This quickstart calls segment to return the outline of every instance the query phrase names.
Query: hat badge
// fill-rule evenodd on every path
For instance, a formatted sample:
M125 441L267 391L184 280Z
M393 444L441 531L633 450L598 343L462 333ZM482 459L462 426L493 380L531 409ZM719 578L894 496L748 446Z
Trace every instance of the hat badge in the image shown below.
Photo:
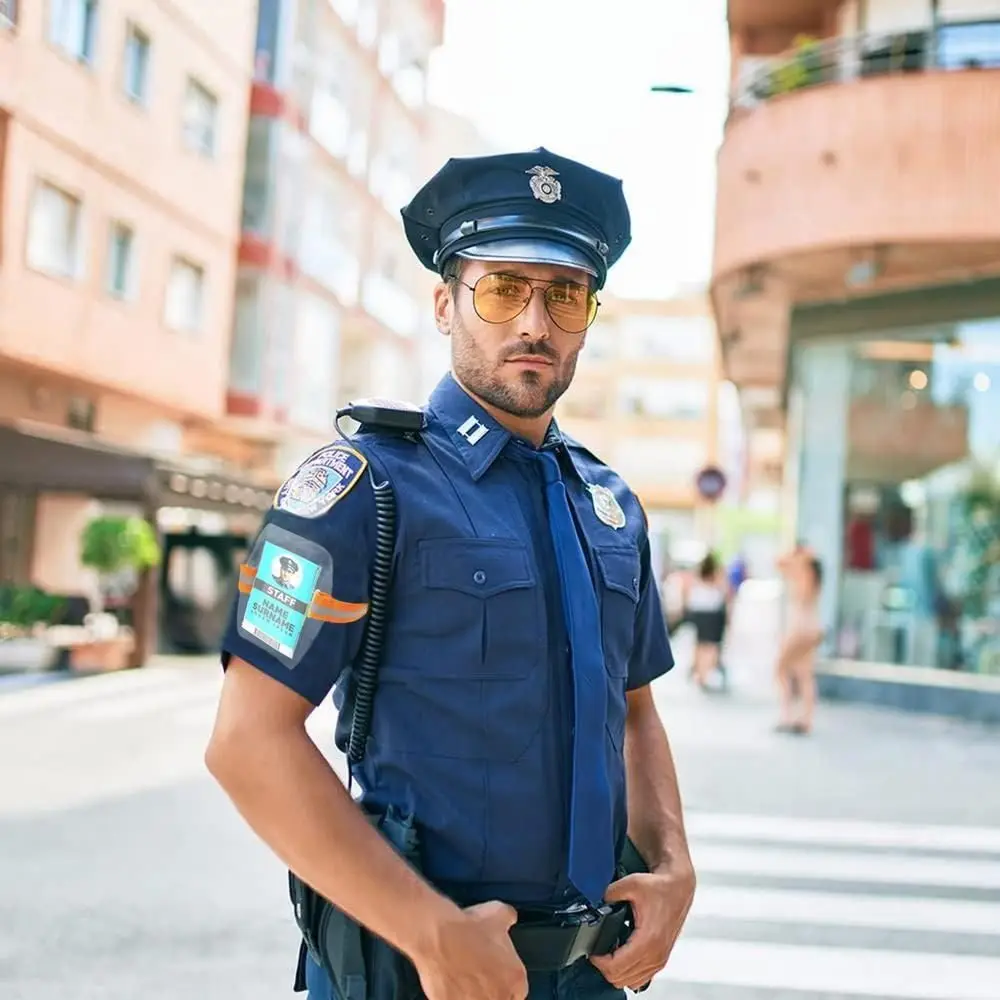
M533 196L538 200L549 205L561 200L561 183L555 179L559 174L550 167L537 165L525 172L531 175L530 186Z

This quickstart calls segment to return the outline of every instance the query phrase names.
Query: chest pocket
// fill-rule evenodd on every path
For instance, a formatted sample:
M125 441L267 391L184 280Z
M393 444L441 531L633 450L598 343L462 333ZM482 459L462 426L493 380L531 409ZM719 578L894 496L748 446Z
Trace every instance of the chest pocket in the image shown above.
M601 605L603 640L606 665L609 673L616 678L626 678L634 636L636 612L639 596L639 554L635 547L596 547L595 554L601 577Z
M421 583L427 592L423 602L431 613L417 627L419 633L437 643L432 661L422 664L422 672L436 676L488 680L522 678L531 674L540 658L541 598L527 548L514 540L457 538L424 541L419 548Z
M424 540L418 547L415 585L402 600L406 606L393 613L399 627L384 669L380 670L380 697L393 706L391 726L386 719L385 740L392 748L411 754L503 761L517 760L536 736L548 704L549 680L545 662L547 642L542 591L527 548L517 540L458 538Z

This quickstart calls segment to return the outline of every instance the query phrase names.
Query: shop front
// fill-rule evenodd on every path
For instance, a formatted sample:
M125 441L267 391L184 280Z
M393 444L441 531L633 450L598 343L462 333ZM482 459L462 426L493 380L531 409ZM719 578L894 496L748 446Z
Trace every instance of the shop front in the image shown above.
M874 677L924 677L924 682L943 687L924 671L947 671L959 677L954 687L1000 693L1000 282L993 281L859 301L835 306L797 309L793 314L787 397L790 450L787 486L794 508L795 536L815 548L824 565L822 616L828 630L826 652L833 673L858 674L855 665L870 665Z
M154 652L204 652L216 647L235 584L242 555L270 502L277 483L223 470L221 462L183 455L171 462L101 442L87 433L23 422L0 426L0 587L30 589L58 598L61 641L72 642L77 663L86 659L81 650L97 642L83 627L96 598L92 574L81 565L81 535L86 525L101 513L142 518L154 527L162 557L158 566L123 580L120 600L104 599L105 609L116 613L128 637L128 663L139 667Z

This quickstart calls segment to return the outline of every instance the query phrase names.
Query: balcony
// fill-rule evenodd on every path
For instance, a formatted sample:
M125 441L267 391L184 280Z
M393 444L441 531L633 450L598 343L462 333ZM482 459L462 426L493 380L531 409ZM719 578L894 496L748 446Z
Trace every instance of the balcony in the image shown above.
M783 366L784 346L773 336L791 306L971 278L1000 271L1000 202L995 195L1000 162L1000 22L979 22L897 34L870 34L802 45L795 51L757 66L735 88L725 139L719 155L716 230L712 294L721 337L741 340L744 361L762 376L749 379L767 385Z

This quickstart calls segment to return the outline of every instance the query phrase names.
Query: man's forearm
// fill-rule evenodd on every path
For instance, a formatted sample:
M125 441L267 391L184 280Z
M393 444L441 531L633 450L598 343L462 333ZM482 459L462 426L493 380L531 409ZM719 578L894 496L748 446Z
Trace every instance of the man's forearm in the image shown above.
M429 944L425 939L443 919L459 912L456 906L425 883L368 822L306 732L293 732L230 738L226 745L212 749L207 758L209 768L250 826L287 866L316 891L411 958Z
M630 694L626 727L625 748L629 834L651 870L666 868L685 869L691 866L677 775L668 739L650 692L646 689Z

